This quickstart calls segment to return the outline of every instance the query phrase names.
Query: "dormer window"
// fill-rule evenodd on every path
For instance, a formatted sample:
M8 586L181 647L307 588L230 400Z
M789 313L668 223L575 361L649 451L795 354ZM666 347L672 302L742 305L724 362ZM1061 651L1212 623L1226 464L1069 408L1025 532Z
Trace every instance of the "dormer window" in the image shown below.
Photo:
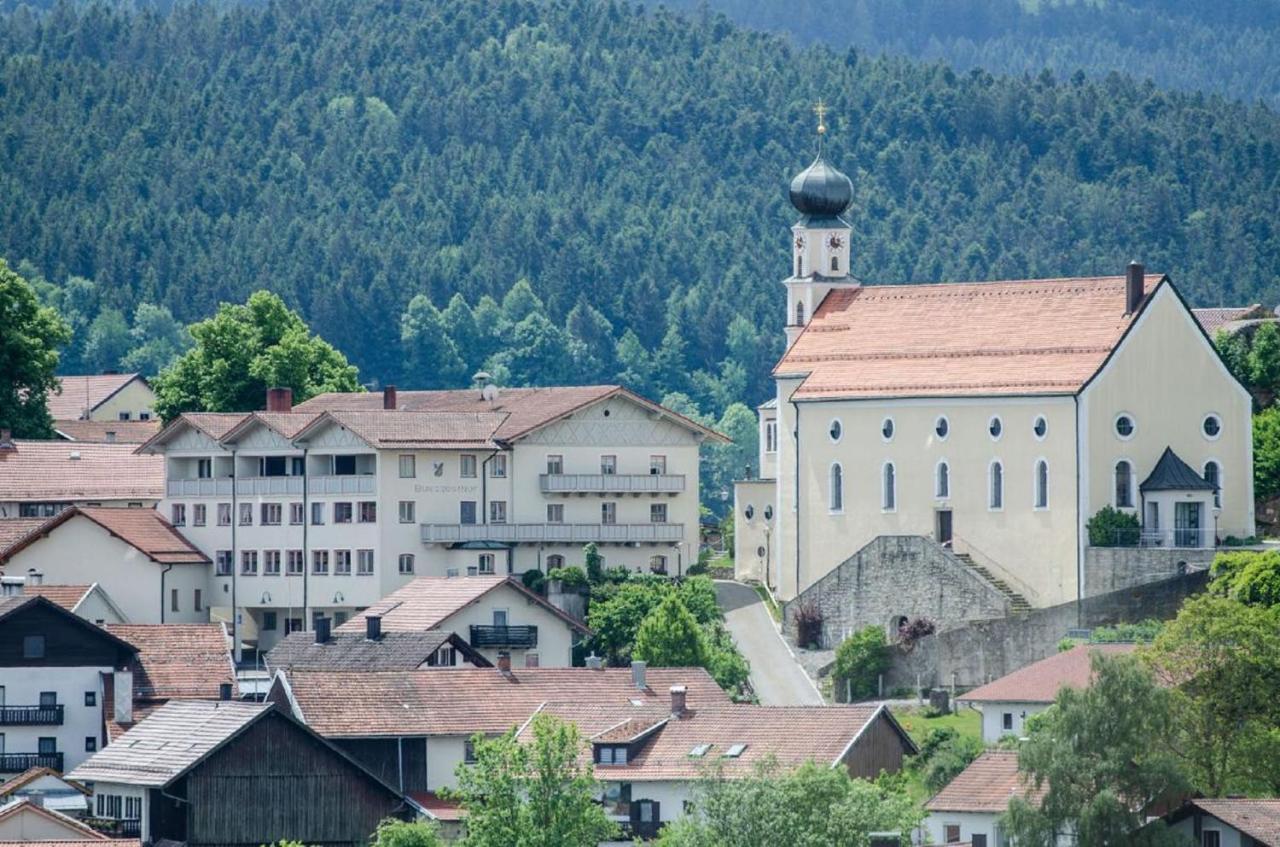
M628 748L624 745L613 745L595 744L596 758L596 763L603 765L626 765L628 757Z

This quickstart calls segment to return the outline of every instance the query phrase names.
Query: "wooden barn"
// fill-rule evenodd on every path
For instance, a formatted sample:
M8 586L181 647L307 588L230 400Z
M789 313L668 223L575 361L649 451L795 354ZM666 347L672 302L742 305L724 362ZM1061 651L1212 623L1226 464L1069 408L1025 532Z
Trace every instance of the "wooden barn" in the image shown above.
M383 818L413 819L419 809L405 796L273 704L230 701L170 701L67 776L92 785L94 816L137 820L143 844L169 840L197 847L269 844L284 839L315 845L363 845Z

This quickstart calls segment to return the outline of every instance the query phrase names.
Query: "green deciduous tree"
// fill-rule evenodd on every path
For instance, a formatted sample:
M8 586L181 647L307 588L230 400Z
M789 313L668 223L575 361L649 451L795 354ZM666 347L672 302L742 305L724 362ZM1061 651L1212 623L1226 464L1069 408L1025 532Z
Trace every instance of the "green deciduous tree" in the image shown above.
M245 411L264 407L266 388L278 386L291 388L296 403L322 392L360 390L356 370L335 348L310 332L297 313L290 310L277 295L259 290L243 305L222 304L215 316L189 327L196 345L152 382L158 396L157 411L167 420L184 411Z
M58 348L71 338L70 329L53 308L40 305L30 284L0 259L0 428L9 429L18 437L42 438L52 436L51 420L47 405L47 393L59 389L55 375L59 361Z
M404 360L401 374L407 388L429 389L456 387L465 374L466 366L446 328L442 315L425 295L419 294L410 301L400 323L400 339Z
M424 821L409 822L388 818L381 822L372 837L370 847L443 847L444 843L434 822Z
M879 676L887 670L890 661L889 650L884 629L878 626L868 626L845 639L837 648L833 675L839 696L855 701L876 696L879 689Z
M585 745L576 727L547 714L537 714L526 731L532 737L525 743L516 740L514 730L491 740L477 734L473 740L476 762L457 767L458 788L455 794L467 811L467 833L462 843L466 847L592 847L617 834L617 826L606 817L598 801L599 791L588 756L584 757Z
M1148 669L1133 655L1106 656L1100 653L1092 656L1093 684L1085 689L1062 688L1053 707L1041 715L1028 740L1019 748L1019 769L1027 775L1028 785L1047 791L1039 806L1015 795L1004 818L1005 830L1021 847L1056 847L1060 836L1072 832L1077 843L1115 847L1164 847L1178 842L1163 825L1143 826L1151 812L1180 798L1189 785L1177 757L1160 740L1173 738L1178 728L1172 712L1172 694L1157 683Z
M1280 406L1271 406L1254 415L1253 422L1254 468L1254 496L1265 501L1280 495Z
M1209 587L1211 593L1232 599L1242 603L1266 606L1280 606L1280 550L1236 551L1220 553L1215 557L1211 570L1212 580Z
M95 373L118 370L131 345L130 328L121 310L111 308L101 310L89 326L83 356L83 363L86 369Z
M121 362L124 368L150 376L156 375L171 364L193 344L192 339L186 327L176 320L168 308L147 303L141 303L135 312L132 327L130 331L131 349Z
M830 767L828 763L807 763L787 775L767 763L751 778L726 779L712 773L697 787L692 810L663 829L657 842L658 847L759 847L763 845L789 845L793 847L867 847L872 832L897 832L908 836L924 815L908 793L893 786L852 779L845 770Z
M1271 793L1280 787L1280 655L1280 607L1249 605L1224 597L1204 596L1187 600L1174 621L1168 623L1145 656L1160 681L1171 688L1177 735L1163 742L1185 762L1195 788L1209 796L1224 796L1230 793Z
M632 653L633 657L658 667L694 667L703 665L707 658L707 649L703 632L697 621L675 593L670 593L644 619L637 630Z

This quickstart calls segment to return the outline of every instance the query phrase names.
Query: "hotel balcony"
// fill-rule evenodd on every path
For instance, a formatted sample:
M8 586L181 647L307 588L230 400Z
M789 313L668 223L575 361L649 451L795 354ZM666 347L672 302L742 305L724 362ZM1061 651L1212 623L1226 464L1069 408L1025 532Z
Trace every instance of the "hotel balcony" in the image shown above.
M523 543L675 543L684 539L684 524L555 524L543 523L521 524L421 524L421 539L424 544L476 542Z
M360 474L362 475L317 475L308 477L307 489L309 494L314 495L337 494L374 494L376 489L376 477L372 475Z
M507 648L530 649L537 647L537 626L470 625L469 643L474 648Z
M166 483L167 496L171 498L178 497L197 497L230 496L232 492L233 479L228 476L218 478L170 478Z
M236 480L236 496L275 495L302 495L303 477L299 476L266 476L264 477L241 477Z
M33 768L49 768L61 773L63 769L64 755L61 751L53 753L0 753L0 773L22 773Z
M60 704L51 706L28 705L20 706L6 706L0 707L0 726L55 726L62 725L64 720L64 706Z
M585 494L591 493L608 494L676 494L686 491L686 477L681 474L544 474L539 477L542 493Z

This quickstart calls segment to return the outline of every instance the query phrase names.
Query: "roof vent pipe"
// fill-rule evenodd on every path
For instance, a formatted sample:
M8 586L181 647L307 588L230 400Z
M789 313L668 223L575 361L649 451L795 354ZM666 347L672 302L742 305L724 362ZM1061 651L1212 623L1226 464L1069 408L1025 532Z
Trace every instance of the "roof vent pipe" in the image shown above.
M1126 298L1126 314L1131 315L1135 313L1144 295L1144 288L1145 270L1143 265L1136 261L1131 261L1127 267L1126 272L1126 284L1125 288Z

